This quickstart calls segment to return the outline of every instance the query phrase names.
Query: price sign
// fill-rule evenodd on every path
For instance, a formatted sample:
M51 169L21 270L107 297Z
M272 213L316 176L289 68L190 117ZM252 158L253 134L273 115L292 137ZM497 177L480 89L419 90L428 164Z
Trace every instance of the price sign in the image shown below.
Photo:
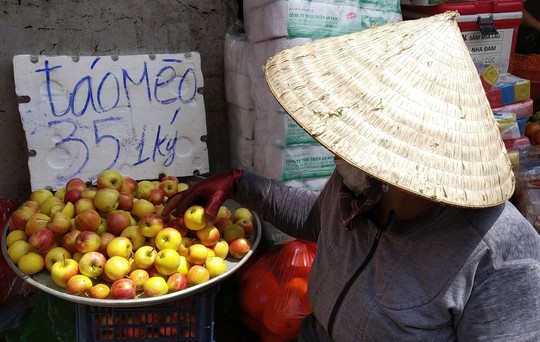
M188 176L196 172L205 173L209 171L206 142L206 121L202 91L204 84L198 52L182 54L111 56L42 56L18 55L13 58L16 91L19 101L19 110L28 146L32 190L47 187L54 189L61 187L71 178L79 177L85 180L94 180L103 169L114 169L135 179L156 179L160 173L178 176Z

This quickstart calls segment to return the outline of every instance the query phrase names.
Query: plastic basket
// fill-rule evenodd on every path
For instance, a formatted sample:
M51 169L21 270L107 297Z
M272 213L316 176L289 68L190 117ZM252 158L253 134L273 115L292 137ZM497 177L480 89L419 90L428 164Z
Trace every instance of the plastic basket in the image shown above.
M120 308L92 306L77 304L77 341L158 341L214 341L214 298L220 287L216 286L202 293L167 303L142 307L124 307Z

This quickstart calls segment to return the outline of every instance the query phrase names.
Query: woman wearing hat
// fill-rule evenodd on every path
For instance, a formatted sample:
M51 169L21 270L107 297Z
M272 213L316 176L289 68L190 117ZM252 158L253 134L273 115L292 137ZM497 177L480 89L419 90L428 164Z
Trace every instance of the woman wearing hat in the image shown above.
M314 312L303 321L299 341L446 341L451 340L540 341L540 238L531 225L508 200L514 191L515 179L498 129L478 75L457 25L455 11L426 18L385 25L349 35L324 39L284 51L271 58L265 68L268 85L281 105L305 130L336 155L336 169L319 195L300 189L289 187L247 171L234 170L203 180L169 201L164 213L175 211L180 215L196 201L205 200L208 217L214 217L225 199L233 198L291 236L317 242L317 254L310 273L309 294Z

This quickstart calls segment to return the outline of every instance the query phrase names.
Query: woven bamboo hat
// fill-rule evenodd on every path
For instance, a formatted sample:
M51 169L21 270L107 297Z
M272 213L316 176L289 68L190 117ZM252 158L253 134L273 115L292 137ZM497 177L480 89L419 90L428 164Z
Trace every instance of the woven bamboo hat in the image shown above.
M490 207L506 201L514 191L515 178L500 133L477 72L456 22L457 12L447 12L425 18L392 23L351 34L318 40L280 52L269 60L265 67L265 76L272 93L282 106L298 124L326 148L363 171L387 183L432 200L462 207Z

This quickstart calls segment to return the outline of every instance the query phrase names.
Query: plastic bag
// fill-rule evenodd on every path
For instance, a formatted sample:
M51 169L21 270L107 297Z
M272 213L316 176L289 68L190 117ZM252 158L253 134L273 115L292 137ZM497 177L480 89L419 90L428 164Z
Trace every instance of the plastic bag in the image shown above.
M298 338L302 319L312 311L311 304L307 295L307 284L310 271L316 252L316 244L297 240L293 240L281 245L275 246L264 253L261 257L242 272L239 277L239 295L243 321L246 326L259 334L262 342L279 341Z

